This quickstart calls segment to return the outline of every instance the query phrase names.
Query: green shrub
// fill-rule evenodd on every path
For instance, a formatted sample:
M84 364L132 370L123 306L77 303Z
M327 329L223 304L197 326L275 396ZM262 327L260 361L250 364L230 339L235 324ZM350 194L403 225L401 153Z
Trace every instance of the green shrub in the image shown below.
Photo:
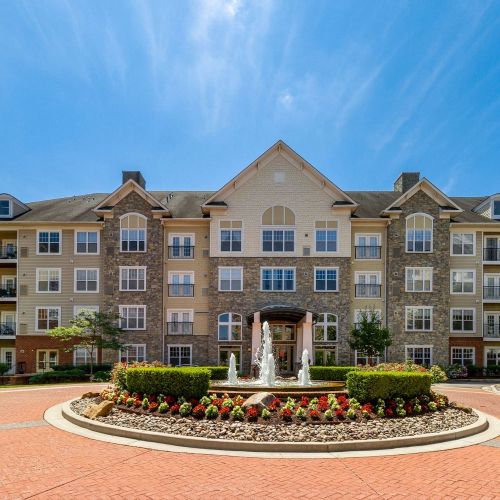
M210 379L213 380L226 380L228 376L228 371L229 367L227 366L201 366L200 368L208 369L210 372Z
M51 368L55 371L69 371L77 369L82 371L87 374L90 374L91 368L90 364L85 365L61 364L60 365L56 365ZM94 364L93 369L94 373L101 371L111 371L113 366L109 362L104 364Z
M408 372L387 372L365 371L358 371L347 374L347 388L349 393L349 397L355 398L362 403L378 399L389 399L400 398L407 399L421 395L426 395L430 393L432 377L430 373Z
M488 376L499 376L500 374L500 365L488 365L484 370L485 375Z
M429 370L430 375L431 374L432 378L432 382L433 384L446 382L448 379L446 372L438 365L432 365Z
M483 368L473 364L469 365L467 365L467 367L468 375L473 377L476 376L481 376L483 373Z
M111 372L109 371L97 371L99 372L95 372L91 378L92 381L99 382L106 382L111 380Z
M29 384L39 384L52 383L69 382L85 380L88 379L86 375L82 370L74 369L73 370L61 371L55 371L42 373L34 375L29 378Z
M199 399L207 394L209 386L210 376L210 371L203 368L128 368L126 371L126 388L131 393L137 392L145 394L164 394L178 397L193 398Z
M340 381L345 381L348 373L350 372L359 370L359 368L354 366L310 366L310 375L312 380Z
M8 364L4 363L0 363L0 376L3 376L8 370L9 372L10 366Z

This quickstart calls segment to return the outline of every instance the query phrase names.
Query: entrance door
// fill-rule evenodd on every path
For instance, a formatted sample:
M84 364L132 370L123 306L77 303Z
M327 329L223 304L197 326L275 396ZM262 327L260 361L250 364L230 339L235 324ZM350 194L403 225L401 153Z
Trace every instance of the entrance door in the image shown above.
M58 364L58 350L37 350L37 372L42 372L51 371L53 367Z
M15 348L4 348L0 349L0 362L3 363L7 364L9 366L9 370L7 372L8 375L12 375L15 374Z
M293 374L294 372L295 349L295 345L287 344L274 344L273 347L274 354L277 366L278 373L282 375Z

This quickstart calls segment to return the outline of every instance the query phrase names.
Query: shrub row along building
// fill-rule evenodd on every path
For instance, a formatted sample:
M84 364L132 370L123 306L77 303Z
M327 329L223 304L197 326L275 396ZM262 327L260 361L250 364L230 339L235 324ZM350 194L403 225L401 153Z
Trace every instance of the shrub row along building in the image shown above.
M0 361L10 364L12 373L31 373L49 370L54 364L88 362L84 349L69 353L45 331L58 325L68 325L71 318L83 310L112 310L120 314L127 347L120 352L98 353L99 360L160 360L173 365L225 364L233 352L242 371L249 373L260 341L262 323L269 320L281 374L296 372L302 350L307 347L314 364L344 364L364 362L363 353L351 351L348 342L349 332L362 310L374 310L393 334L393 344L380 356L390 361L411 359L418 363L500 364L500 196L449 197L417 173L402 173L391 192L344 192L280 140L217 192L147 191L141 172L123 172L123 183L112 193L99 193L25 204L9 194L0 194Z

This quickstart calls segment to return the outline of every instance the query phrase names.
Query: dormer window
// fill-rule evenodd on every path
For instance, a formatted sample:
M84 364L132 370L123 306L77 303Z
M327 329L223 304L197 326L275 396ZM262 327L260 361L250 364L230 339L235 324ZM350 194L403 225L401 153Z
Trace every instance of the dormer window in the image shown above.
M10 218L12 215L12 204L11 200L0 200L0 217L5 218Z
M432 217L426 214L412 214L406 220L406 251L412 253L430 253L433 249L433 221Z
M500 200L494 200L492 203L492 218L495 219L500 219Z

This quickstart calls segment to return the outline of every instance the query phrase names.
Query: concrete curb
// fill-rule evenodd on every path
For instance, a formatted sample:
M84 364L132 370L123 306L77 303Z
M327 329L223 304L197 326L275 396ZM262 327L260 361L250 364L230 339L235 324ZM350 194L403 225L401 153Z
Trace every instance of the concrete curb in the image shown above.
M121 438L127 438L135 441L150 442L179 447L181 452L183 447L194 449L198 448L206 450L236 452L291 453L309 454L319 453L323 454L341 452L347 452L378 451L429 445L464 439L489 430L489 421L483 413L475 411L479 418L475 423L457 430L453 430L407 437L391 438L384 440L373 440L315 443L277 442L261 442L211 439L167 434L158 432L138 430L106 424L81 417L72 411L70 407L72 400L61 404L61 414L64 419L75 425L91 431ZM467 444L476 444L471 442Z

